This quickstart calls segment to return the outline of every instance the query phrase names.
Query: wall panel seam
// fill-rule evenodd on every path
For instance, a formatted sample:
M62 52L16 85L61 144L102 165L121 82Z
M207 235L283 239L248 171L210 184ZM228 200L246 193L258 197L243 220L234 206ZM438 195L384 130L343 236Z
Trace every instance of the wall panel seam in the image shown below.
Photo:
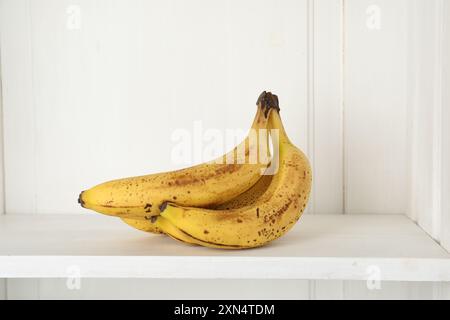
M30 138L33 140L32 146L33 158L33 182L32 180L34 190L33 195L33 214L37 213L37 155L37 132L36 113L37 111L36 106L35 83L35 71L33 55L33 24L32 1L28 0L29 27L29 47L30 69L31 92L32 96L31 98L32 110L32 126L33 137Z
M408 214L411 219L417 223L419 220L417 209L417 200L414 195L416 191L418 170L417 169L417 160L419 153L419 148L418 144L419 138L418 128L419 124L418 118L419 108L419 77L417 67L419 60L417 51L417 40L413 38L416 33L418 23L417 19L418 13L418 6L416 1L412 1L409 7L408 26L409 37L408 38L409 42L408 67L411 73L409 77L410 86L408 88L408 94L411 98L410 99L411 104L409 110L410 119L408 124L410 132L408 139L411 141L410 153L409 192L409 203Z
M450 252L450 245L449 241L450 237L450 209L449 204L450 192L449 185L450 181L449 177L450 167L449 163L450 143L449 131L448 127L450 119L449 116L450 102L448 93L442 90L441 95L441 105L443 116L440 123L441 129L441 168L441 209L440 234L441 236L440 243L446 250ZM450 43L450 25L448 19L450 16L450 6L449 2L442 1L442 24L441 61L442 67L441 82L441 89L450 85L450 59L449 55Z
M309 280L308 283L308 296L309 300L315 300L317 299L316 288L316 281L318 280Z
M347 178L346 173L347 175L346 151L345 128L345 61L346 31L346 25L345 21L346 17L345 13L346 7L346 0L341 0L340 7L341 5L341 19L340 23L341 31L340 29L341 38L340 43L341 41L341 73L340 71L341 83L340 91L341 99L341 131L342 153L342 215L347 213L346 195Z
M2 214L6 214L6 206L5 201L6 203L5 184L5 168L4 139L5 138L4 131L4 125L3 102L3 95L2 68L1 49L0 52L0 127L0 146L1 166L0 171L1 179L0 184L1 182L1 195L0 193L1 205L0 209Z
M434 82L435 84L434 90L433 131L433 205L432 228L432 233L434 238L439 241L441 237L439 233L440 229L441 215L442 215L441 208L442 185L441 181L442 173L442 166L441 162L442 150L442 127L441 123L442 107L442 77L443 59L442 55L443 45L443 23L444 19L443 4L442 0L437 0L435 10L436 17L435 22L436 41L435 48Z
M315 56L315 45L314 30L315 32L314 23L315 23L314 16L314 0L307 0L307 27L306 25L307 35L306 39L307 55L307 113L308 117L307 121L308 147L308 154L311 165L313 178L315 175L315 106L315 101L314 97L315 91L315 70L314 66ZM316 185L313 180L311 199L308 208L308 213L315 213L316 201Z
M413 154L415 153L414 148L413 130L414 114L412 111L413 106L413 100L411 99L413 90L412 89L412 79L415 74L411 70L410 66L413 65L413 58L412 54L413 40L412 42L413 26L412 19L414 12L414 2L412 1L410 5L407 6L406 24L407 36L407 41L406 45L407 49L406 62L407 81L406 90L407 98L406 102L407 112L407 125L406 140L408 144L407 153L408 164L407 173L407 197L406 214L411 220L416 221L416 220L413 216L413 203L412 199L413 189L413 173L414 165L412 159Z

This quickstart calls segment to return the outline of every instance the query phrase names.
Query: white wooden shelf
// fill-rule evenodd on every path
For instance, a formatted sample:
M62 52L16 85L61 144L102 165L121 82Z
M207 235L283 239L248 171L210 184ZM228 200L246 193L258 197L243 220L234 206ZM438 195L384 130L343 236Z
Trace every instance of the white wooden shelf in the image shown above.
M304 215L293 230L284 237L263 248L239 251L225 251L185 245L163 236L147 234L130 228L117 219L99 215L88 214L84 215L5 215L0 217L0 278L17 277L66 277L78 272L84 277L113 278L132 277L155 278L211 278L318 279L366 280L370 276L379 276L381 280L418 281L450 281L450 255L407 217L400 215Z

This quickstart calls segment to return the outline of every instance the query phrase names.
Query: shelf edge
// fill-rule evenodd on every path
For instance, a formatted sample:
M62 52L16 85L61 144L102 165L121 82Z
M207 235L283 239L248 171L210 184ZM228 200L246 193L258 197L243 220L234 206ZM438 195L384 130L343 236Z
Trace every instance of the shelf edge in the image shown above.
M198 279L294 279L317 280L357 280L404 281L450 281L450 259L385 258L317 257L219 257L181 256L177 257L169 256L129 256L125 257L111 256L0 256L0 278L72 278L76 277L97 278L157 278L166 279L175 278Z

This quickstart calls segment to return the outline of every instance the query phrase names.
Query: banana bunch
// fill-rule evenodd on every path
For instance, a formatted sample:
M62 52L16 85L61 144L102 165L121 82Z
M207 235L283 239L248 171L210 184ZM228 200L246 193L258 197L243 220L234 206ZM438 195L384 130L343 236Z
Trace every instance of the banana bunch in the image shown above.
M299 219L306 206L310 192L312 179L310 165L305 155L290 142L281 121L277 96L265 91L257 99L257 111L249 135L230 152L212 161L181 170L115 180L103 183L81 193L78 200L83 207L105 214L121 218L125 223L137 229L148 232L165 234L181 242L209 247L227 249L241 249L261 246L285 234ZM267 134L269 130L274 153L270 155L269 138Z

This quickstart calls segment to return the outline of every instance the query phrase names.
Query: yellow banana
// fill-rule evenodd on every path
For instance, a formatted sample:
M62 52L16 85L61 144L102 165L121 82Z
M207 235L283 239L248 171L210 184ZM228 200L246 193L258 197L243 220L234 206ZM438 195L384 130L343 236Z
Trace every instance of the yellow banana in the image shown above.
M273 175L263 175L254 186L245 192L234 198L222 204L214 206L209 209L220 210L227 210L240 208L254 204L266 191L270 185L273 177Z
M268 119L272 109L278 109L277 101L269 98L269 93L263 92L257 100L257 112L249 136L239 145L228 153L213 161L181 170L115 180L103 183L81 193L79 197L79 203L84 207L105 214L125 218L143 220L159 215L161 205L168 201L181 205L187 206L206 207L223 203L235 197L249 189L257 182L268 165L267 159L261 159L262 153L260 149L260 131L268 127Z
M175 240L192 245L208 246L209 245L197 239L193 238L176 227L166 219L160 216L154 216L150 220L122 219L125 222L129 225L134 228L145 232L156 233L163 233ZM211 246L215 248L230 249L236 249L236 248L218 245L216 246Z
M256 201L265 191L269 186L273 176L271 175L263 175L251 188L234 198L220 205L211 206L210 208L217 210L222 209L232 209L242 207L246 205L250 205ZM122 218L123 221L133 228L146 232L155 233L165 233L179 240L181 239L180 234L182 234L184 240L188 239L189 236L178 229L165 219L164 223L161 227L156 222L163 217L157 216L158 220L153 217L148 220L141 220L126 218ZM189 243L196 243L195 239L190 239L190 241L184 241ZM270 153L268 145L268 139L266 140L267 145L266 149Z
M142 220L122 218L123 221L133 228L146 232L153 233L164 233L177 240L191 244L207 245L197 239L192 238L192 237L180 230L166 219L160 216L156 216L148 220ZM273 176L271 175L263 175L254 186L245 192L225 203L214 207L215 210L226 209L226 210L238 208L255 203L262 194L266 191L269 186ZM218 246L220 248L228 248L225 246ZM228 249L236 249L235 247L231 247Z
M178 241L192 245L198 245L202 246L209 247L224 249L239 249L231 246L209 244L202 241L194 238L185 233L181 230L176 227L166 219L160 216L156 217L155 225L160 229L165 231L163 232L170 237Z
M146 232L160 234L165 232L155 224L155 220L158 216L153 216L155 217L152 217L148 220L136 219L126 218L122 218L123 221L128 225L136 229Z
M176 227L168 221L160 216L155 216L148 220L142 220L122 218L122 220L130 226L134 228L145 232L156 233L162 233L166 234L172 238L179 241L190 244L196 244L196 240L190 237Z
M162 206L161 215L179 229L194 239L201 241L203 245L213 247L222 246L238 248L247 248L261 246L285 234L299 219L306 206L311 188L311 168L305 155L290 142L284 129L278 112L273 111L269 116L270 127L279 131L278 145L273 147L277 155L272 161L278 160L278 170L271 180L270 184L263 194L250 205L228 210L224 209L217 210L194 207L186 207L171 203L167 203ZM274 143L276 139L272 139Z

